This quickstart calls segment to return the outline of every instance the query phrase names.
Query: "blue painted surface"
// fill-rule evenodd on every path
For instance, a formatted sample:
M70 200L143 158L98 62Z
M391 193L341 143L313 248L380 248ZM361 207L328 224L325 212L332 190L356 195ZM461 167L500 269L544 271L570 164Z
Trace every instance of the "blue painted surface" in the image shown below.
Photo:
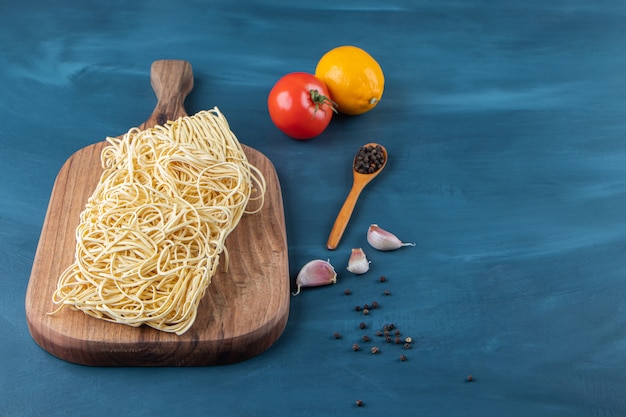
M388 1L336 0L299 3L276 0L257 1L76 1L1 2L0 39L0 203L0 416L79 416L109 413L138 416L209 415L256 416L626 416L626 263L626 51L626 5L621 1ZM219 105L241 141L264 152L275 164L283 189L292 275L311 258L329 258L341 274L335 286L306 291L293 299L287 328L277 343L263 355L237 365L207 368L108 369L77 366L52 357L33 343L25 323L24 296L52 184L61 165L75 150L144 121L155 104L148 78L150 62L166 58L189 59L197 82L185 105L190 113ZM377 58L386 74L386 88L381 104L364 116L335 118L325 134L306 143L288 139L273 128L264 104L272 83L289 71L313 71L320 55L342 43L360 46ZM379 140L391 154L386 170L365 191L339 248L332 253L325 249L326 238L351 182L350 159L361 144ZM364 231L373 222L418 245L388 254L368 249ZM378 341L372 332L390 321L417 341L410 351ZM356 278L344 270L351 247L364 247L373 265L369 273ZM382 347L379 355L350 350L365 331ZM352 311L355 305L377 300L382 307L366 317ZM370 325L366 331L357 328L360 320ZM344 334L341 340L331 338L334 330ZM377 282L382 273L389 282Z

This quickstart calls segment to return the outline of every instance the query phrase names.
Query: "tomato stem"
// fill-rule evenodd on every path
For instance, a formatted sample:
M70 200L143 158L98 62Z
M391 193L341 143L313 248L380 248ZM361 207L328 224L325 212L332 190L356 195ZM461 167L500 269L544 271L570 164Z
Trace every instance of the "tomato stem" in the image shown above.
M319 93L320 92L316 89L309 90L311 99L315 105L315 109L313 114L312 119L321 106L325 104L331 108L334 113L338 113L336 108L337 104L327 97Z

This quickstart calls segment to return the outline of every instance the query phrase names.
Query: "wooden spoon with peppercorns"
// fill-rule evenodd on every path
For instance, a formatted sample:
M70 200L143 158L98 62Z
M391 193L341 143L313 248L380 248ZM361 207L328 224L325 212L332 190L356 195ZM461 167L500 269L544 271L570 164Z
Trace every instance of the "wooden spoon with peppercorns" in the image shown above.
M369 143L362 146L355 156L353 164L353 185L339 213L331 230L327 243L327 247L330 251L336 249L341 239L352 214L357 201L364 187L376 177L383 169L387 162L387 151L382 145L375 143Z

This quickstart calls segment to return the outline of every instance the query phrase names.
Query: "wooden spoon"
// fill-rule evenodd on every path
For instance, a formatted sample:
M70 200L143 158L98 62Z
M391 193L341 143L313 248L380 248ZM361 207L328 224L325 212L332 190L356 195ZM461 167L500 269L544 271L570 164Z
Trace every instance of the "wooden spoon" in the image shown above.
M384 154L384 161L382 166L375 172L368 174L364 174L357 171L355 167L356 155L353 164L353 184L351 189L335 221L327 242L327 249L334 250L338 245L349 221L359 196L366 185L370 182L382 171L386 164L388 158L387 151L383 146L376 143L369 143L363 146L380 146Z

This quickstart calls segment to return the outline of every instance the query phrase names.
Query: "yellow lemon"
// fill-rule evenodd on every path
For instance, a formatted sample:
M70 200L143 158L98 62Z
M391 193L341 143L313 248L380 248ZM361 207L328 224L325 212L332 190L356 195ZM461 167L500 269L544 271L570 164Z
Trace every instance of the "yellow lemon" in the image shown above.
M371 55L361 48L354 46L345 45L334 48L323 55L316 66L315 75L325 83L329 89L330 97L337 105L337 110L343 114L356 115L364 113L375 107L381 99L384 88L384 74L379 64Z

